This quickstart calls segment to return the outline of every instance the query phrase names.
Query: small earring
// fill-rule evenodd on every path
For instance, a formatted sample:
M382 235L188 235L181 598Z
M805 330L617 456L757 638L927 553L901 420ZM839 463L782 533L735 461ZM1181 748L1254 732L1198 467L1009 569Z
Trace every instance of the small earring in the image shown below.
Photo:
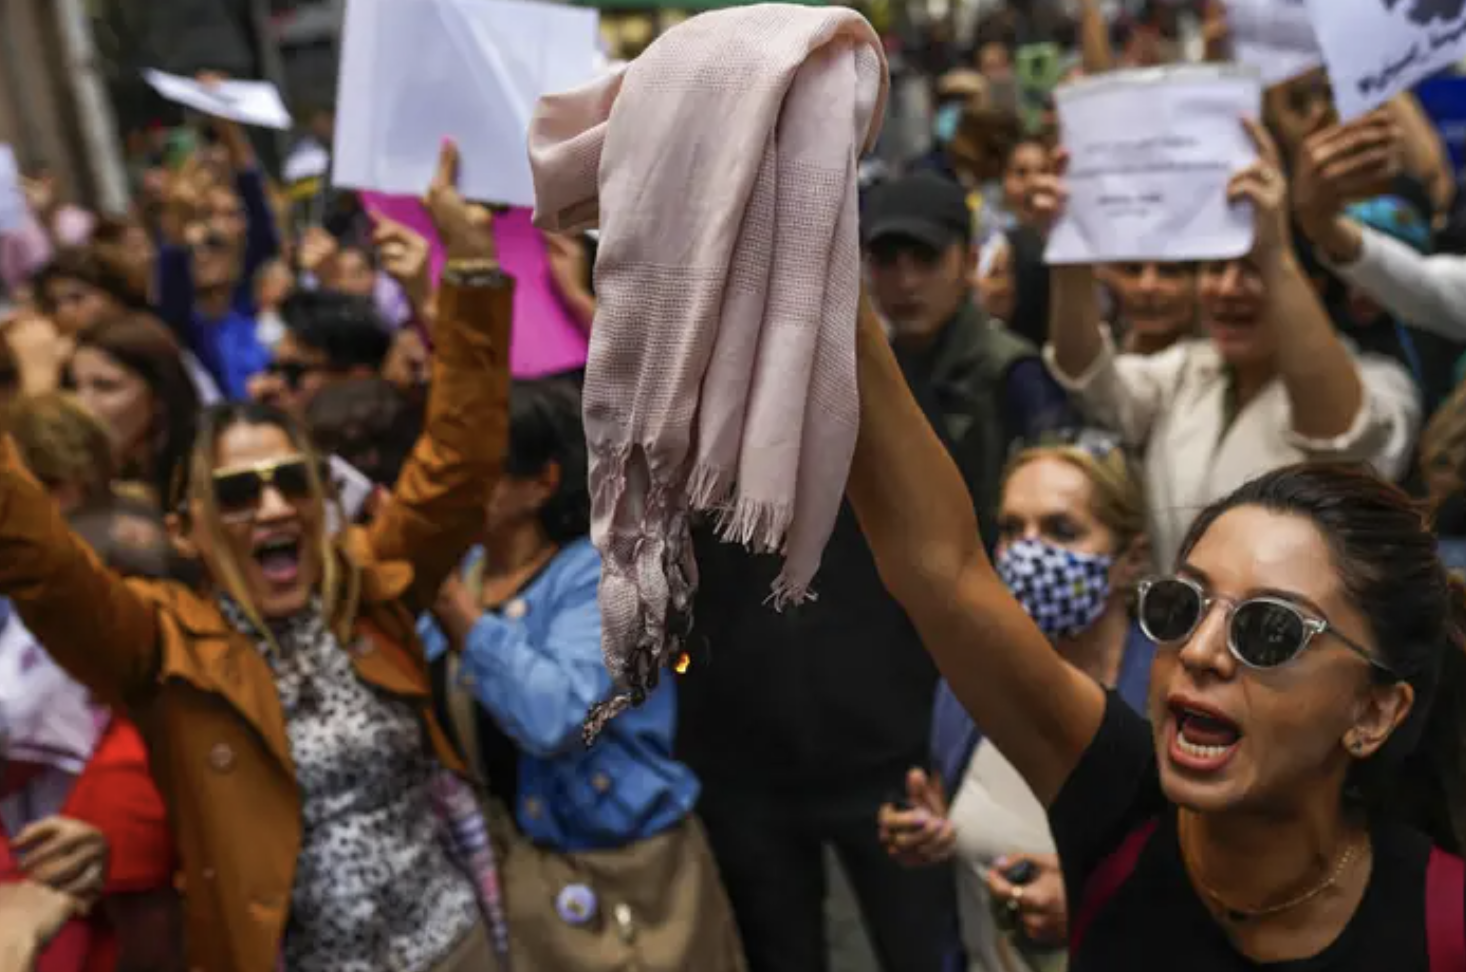
M1364 752L1365 744L1361 739L1355 739L1350 743L1349 748L1352 753L1357 756L1361 755Z

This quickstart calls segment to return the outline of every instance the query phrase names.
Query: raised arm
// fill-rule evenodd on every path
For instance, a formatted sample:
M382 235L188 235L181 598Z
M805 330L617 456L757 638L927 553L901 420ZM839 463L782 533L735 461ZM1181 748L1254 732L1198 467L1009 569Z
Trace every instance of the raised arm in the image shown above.
M247 225L243 268L236 302L252 307L254 302L253 293L254 278L260 267L277 256L280 250L280 240L273 211L268 197L263 172L257 166L235 171L236 188L245 210Z
M1043 353L1051 374L1072 396L1090 422L1117 430L1130 444L1141 447L1148 438L1155 419L1166 406L1177 384L1176 377L1186 360L1184 343L1155 356L1117 355L1111 335L1101 320L1095 268L1091 265L1053 266L1050 271L1049 341ZM1068 161L1062 151L1056 157L1055 173L1042 177L1037 183L1033 202L1043 224L1050 226L1060 217L1067 198L1063 180Z
M182 345L193 349L192 319L196 294L192 271L192 256L188 246L186 232L188 224L198 215L201 203L198 191L192 180L192 164L169 176L166 184L154 284L158 316L170 327Z
M1293 175L1292 202L1296 222L1326 262L1344 281L1363 290L1404 323L1455 340L1466 339L1466 259L1453 255L1426 256L1407 245L1343 215L1347 202L1376 195L1390 183L1400 158L1400 133L1392 117L1382 111L1366 118L1317 133L1306 141Z
M911 617L926 647L956 695L982 731L1018 769L1038 798L1046 804L1055 798L1100 725L1106 700L1098 685L1063 662L997 576L984 551L970 497L957 468L924 417L900 371L874 310L862 299L858 344L861 426L848 492L885 586Z
M1202 13L1202 57L1205 62L1214 63L1225 63L1232 60L1230 28L1223 0L1205 0Z
M369 527L368 540L377 559L409 562L415 572L407 604L416 614L432 605L443 582L482 533L487 497L501 470L508 439L508 360L513 284L497 267L493 236L486 217L467 205L454 187L457 151L448 145L428 203L449 258L440 291L432 377L425 427L394 488L393 499Z
M576 324L588 333L593 324L596 308L596 300L588 285L587 256L583 242L577 237L564 234L545 234L551 278L558 296Z
M245 212L247 225L241 278L233 303L242 309L253 307L253 283L256 272L263 264L277 255L280 249L280 239L277 225L267 194L264 174L259 165L257 154L247 133L238 122L216 117L209 122L226 152L235 178L235 188ZM224 81L226 76L212 72L205 72L198 75L198 80L206 86Z
M1094 268L1090 265L1054 266L1050 274L1051 305L1049 327L1049 340L1052 350L1051 359L1063 376L1075 378L1085 375L1099 362L1105 349Z
M159 664L159 632L155 608L127 586L121 578L101 565L88 547L70 531L51 498L23 466L8 435L0 441L0 594L10 598L21 618L51 656L77 680L111 703L135 698L150 686Z
M1318 441L1342 438L1352 430L1367 398L1357 363L1344 345L1295 255L1288 202L1288 185L1272 140L1258 123L1249 119L1246 126L1260 152L1257 161L1234 177L1228 191L1230 199L1251 201L1257 218L1253 257L1263 278L1267 304L1265 314L1276 340L1278 369L1290 402L1293 432L1306 439Z
M1110 30L1098 0L1080 0L1079 19L1082 68L1086 74L1098 74L1108 72L1114 68L1114 53L1111 43Z
M1416 96L1410 92L1402 92L1384 106L1399 126L1406 171L1418 178L1426 187L1436 213L1444 215L1449 213L1455 201L1457 187L1454 169L1441 133L1426 113Z

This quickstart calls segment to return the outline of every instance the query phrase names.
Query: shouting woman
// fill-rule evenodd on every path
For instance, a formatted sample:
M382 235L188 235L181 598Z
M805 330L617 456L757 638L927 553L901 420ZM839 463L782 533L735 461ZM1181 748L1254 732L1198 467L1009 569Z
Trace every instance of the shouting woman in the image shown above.
M962 480L912 398L872 309L864 308L860 323L861 430L849 491L885 584L908 612L955 694L1047 811L1073 908L1068 930L1075 972L1301 968L1348 972L1466 968L1466 878L1461 861L1462 691L1466 676L1459 620L1463 602L1437 557L1435 539L1405 494L1367 474L1329 466L1291 466L1266 473L1206 507L1180 541L1175 570L1139 586L1138 622L1158 648L1151 675L1147 721L1058 656L987 558ZM1284 203L1265 159L1234 179L1233 192L1256 205L1261 219L1275 218Z
M476 534L507 443L507 355L512 286L498 267L490 228L454 189L456 150L449 146L427 201L447 250L432 399L425 430L384 512L366 529L348 532L338 544L327 529L320 460L289 417L261 405L223 405L203 415L190 455L180 465L170 501L176 542L197 556L208 579L201 588L120 578L103 567L65 526L44 491L22 471L8 445L0 454L0 589L56 661L101 698L121 702L146 739L183 859L189 965L228 972L260 972L282 961L293 972L478 969L493 962L487 917L496 910L449 852L435 798L451 790L456 760L432 711L428 674L413 626Z

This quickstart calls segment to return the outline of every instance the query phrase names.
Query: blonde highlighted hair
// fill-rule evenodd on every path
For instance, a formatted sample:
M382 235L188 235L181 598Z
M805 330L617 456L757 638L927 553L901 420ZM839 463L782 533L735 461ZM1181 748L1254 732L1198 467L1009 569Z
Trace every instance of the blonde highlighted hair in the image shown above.
M280 429L307 463L312 503L316 506L322 574L319 591L324 617L343 645L349 640L360 603L360 575L358 567L337 551L334 538L327 529L325 512L330 499L323 474L324 464L305 431L285 413L273 407L254 402L230 403L213 406L202 414L192 450L174 474L170 507L189 518L193 529L207 531L215 554L211 580L234 600L257 631L274 645L269 627L251 602L241 568L224 539L222 520L216 502L213 479L217 466L216 448L221 435L236 425L268 426Z
M1043 440L1023 447L1012 456L1004 473L1004 483L1018 469L1038 459L1055 459L1066 463L1083 473L1092 486L1092 514L1116 537L1116 551L1123 551L1147 532L1146 504L1141 480L1118 440L1102 433L1085 432L1064 441L1047 442Z

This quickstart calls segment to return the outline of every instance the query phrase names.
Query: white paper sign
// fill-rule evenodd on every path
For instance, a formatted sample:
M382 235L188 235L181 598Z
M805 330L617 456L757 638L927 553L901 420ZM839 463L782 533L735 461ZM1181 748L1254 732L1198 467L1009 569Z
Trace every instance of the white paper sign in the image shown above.
M1192 65L1117 72L1059 87L1055 93L1060 130L1070 156L1069 199L1065 215L1051 233L1045 259L1053 265L1140 261L1189 261L1236 258L1248 252L1254 239L1250 208L1230 205L1225 191L1231 176L1257 157L1241 119L1260 115L1262 86L1255 72L1237 65Z
M1466 0L1308 0L1316 33L1323 49L1340 116L1343 121L1352 120L1466 56Z
M461 149L460 187L467 197L484 202L532 207L535 195L528 160L527 129L539 96L579 86L597 78L599 15L594 9L513 0L349 0L343 34L333 164L334 185L395 194L421 194L430 183L444 137L452 137Z
M1265 85L1269 86L1289 80L1323 65L1324 59L1305 0L1226 0L1227 21L1236 60L1260 71ZM1348 6L1348 0L1335 0L1340 6Z
M143 72L145 80L161 97L212 116L248 125L283 130L291 129L292 120L275 85L265 81L224 80L211 84L205 84L196 80L149 69Z
M0 143L0 233L11 233L22 229L27 222L28 208L20 180L20 172L16 157L10 145Z

